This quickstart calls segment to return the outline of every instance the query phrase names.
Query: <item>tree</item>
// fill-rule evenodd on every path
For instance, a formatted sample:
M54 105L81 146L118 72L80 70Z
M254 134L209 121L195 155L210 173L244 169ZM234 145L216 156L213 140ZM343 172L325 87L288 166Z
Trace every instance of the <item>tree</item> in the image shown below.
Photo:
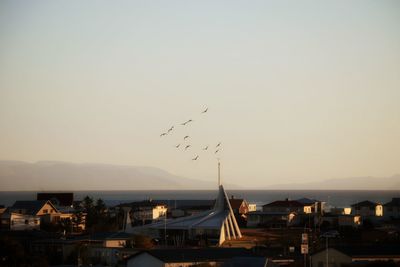
M103 200L100 198L96 201L96 205L95 208L98 215L103 215L101 214L105 213L106 209L107 209L105 204Z

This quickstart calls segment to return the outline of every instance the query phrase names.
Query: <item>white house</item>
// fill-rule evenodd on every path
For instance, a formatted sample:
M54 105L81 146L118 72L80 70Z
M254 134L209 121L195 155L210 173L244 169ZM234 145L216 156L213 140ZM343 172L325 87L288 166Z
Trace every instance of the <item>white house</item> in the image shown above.
M3 229L7 229L12 231L31 230L39 230L40 228L40 216L21 214L13 212L6 212L1 215L1 228Z

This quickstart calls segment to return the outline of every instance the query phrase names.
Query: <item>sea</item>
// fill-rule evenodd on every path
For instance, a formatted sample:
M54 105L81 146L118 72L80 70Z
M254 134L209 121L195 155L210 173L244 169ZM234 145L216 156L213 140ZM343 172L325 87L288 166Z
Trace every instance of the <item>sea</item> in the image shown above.
M226 190L228 197L245 198L247 202L257 204L258 209L265 204L278 200L283 200L287 199L294 200L304 198L316 199L321 201L325 201L328 207L347 207L361 201L367 200L385 204L395 197L400 197L400 190ZM150 199L155 200L189 200L208 200L215 199L218 193L217 190L131 190L127 191L74 191L74 200L82 200L86 195L95 199L101 198L108 206L112 206L128 202L146 200ZM37 191L0 191L0 205L10 206L17 200L36 200Z

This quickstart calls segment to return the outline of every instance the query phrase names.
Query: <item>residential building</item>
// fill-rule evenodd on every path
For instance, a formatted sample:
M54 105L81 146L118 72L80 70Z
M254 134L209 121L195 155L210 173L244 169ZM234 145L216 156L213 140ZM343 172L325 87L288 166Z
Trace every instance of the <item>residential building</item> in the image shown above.
M253 203L249 203L248 206L248 211L251 212L257 211L257 205Z
M35 215L22 214L13 212L5 212L0 215L0 228L4 230L18 231L35 230L39 230L40 228L40 217Z
M166 205L161 203L150 200L145 201L134 202L127 204L120 205L125 207L129 207L130 209L129 215L131 219L133 225L142 225L152 223L166 218L167 213L167 209Z
M179 248L173 249L159 249L143 251L131 256L127 260L126 267L140 267L144 266L161 267L182 267L207 265L208 266L217 266L217 264L221 264L230 260L235 257L250 257L254 256L252 251L242 248L196 248L198 249L189 248L185 249Z
M391 198L393 199L389 202L383 205L383 209L384 211L383 213L385 218L388 219L400 219L400 198Z
M313 209L313 204L305 204L298 201L286 199L287 200L279 201L275 201L262 206L262 211L265 212L278 212L289 213L293 212L297 214L311 214Z
M372 245L368 246L358 246L338 247L334 247L322 250L315 253L311 255L312 263L312 267L328 267L343 266L352 263L363 263L381 261L389 261L400 262L400 246L396 245L392 246L384 245Z
M381 204L369 201L364 201L351 205L352 209L352 214L355 215L359 215L362 217L379 217L383 216L383 207Z
M247 215L247 227L258 227L258 226L274 228L284 228L292 225L296 223L296 213L294 212L267 211L256 211L254 212L249 212Z
M50 214L55 214L59 213L59 212L55 206L50 202L52 201L44 200L33 200L31 201L16 201L9 209L10 213L11 212L28 215L42 216Z
M338 226L341 227L351 226L352 227L356 227L360 226L362 222L361 220L361 216L359 215L352 215L340 214L342 215L337 215L338 217Z
M302 198L295 201L302 203L304 206L304 213L309 214L311 213L323 215L325 207L325 202L314 199L304 198Z

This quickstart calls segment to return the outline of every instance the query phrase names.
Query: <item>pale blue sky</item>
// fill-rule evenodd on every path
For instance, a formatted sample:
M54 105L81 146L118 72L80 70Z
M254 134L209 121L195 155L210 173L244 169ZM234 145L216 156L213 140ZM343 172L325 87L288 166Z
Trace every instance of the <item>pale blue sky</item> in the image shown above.
M32 161L51 160L155 166L185 177L207 180L215 179L215 157L200 150L200 146L223 142L222 160L225 178L231 183L261 186L277 183L310 181L333 178L360 176L389 176L399 172L400 126L400 1L6 1L2 0L0 8L0 159ZM161 131L193 117L196 121L187 128L176 127L176 132L166 138L158 138ZM172 147L187 134L191 135L193 148L185 153ZM190 160L198 152L201 158L197 163ZM206 105L210 111L203 116L199 114Z

